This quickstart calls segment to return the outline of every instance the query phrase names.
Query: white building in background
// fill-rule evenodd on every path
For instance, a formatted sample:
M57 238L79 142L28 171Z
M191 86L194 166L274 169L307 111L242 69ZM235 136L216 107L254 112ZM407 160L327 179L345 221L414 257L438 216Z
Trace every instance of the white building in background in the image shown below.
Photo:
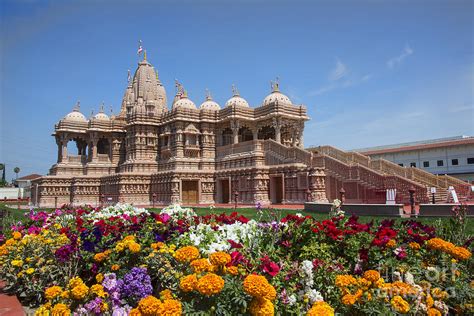
M391 161L405 167L416 167L435 174L447 174L472 183L474 182L474 137L470 136L458 136L454 137L436 139L406 143L366 148L352 150L368 156L374 159L381 158Z

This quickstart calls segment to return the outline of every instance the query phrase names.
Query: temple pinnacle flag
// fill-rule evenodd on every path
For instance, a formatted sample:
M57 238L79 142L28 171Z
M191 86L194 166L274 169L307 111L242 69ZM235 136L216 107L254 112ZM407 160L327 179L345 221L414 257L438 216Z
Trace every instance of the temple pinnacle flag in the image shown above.
M137 51L137 55L140 55L142 53L143 49L142 45L142 41L140 39L139 44L139 46Z

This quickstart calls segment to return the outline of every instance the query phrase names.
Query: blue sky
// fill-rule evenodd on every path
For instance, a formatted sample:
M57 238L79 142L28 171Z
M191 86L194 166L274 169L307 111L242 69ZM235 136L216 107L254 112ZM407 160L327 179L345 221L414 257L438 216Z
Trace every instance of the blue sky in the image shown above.
M55 123L70 111L77 100L81 101L81 111L88 117L93 109L96 113L102 101L117 112L126 86L127 69L135 70L137 61L137 41L141 38L149 60L157 69L171 100L174 93L174 79L178 78L189 92L189 96L198 106L204 99L206 87L210 89L215 99L222 105L231 95L231 85L235 83L241 94L253 106L259 105L270 90L269 81L279 76L281 90L295 102L305 104L312 119L307 123L305 131L305 146L327 144L347 149L459 135L474 135L473 1L285 1L67 1L3 0L0 4L1 19L0 162L7 163L8 179L13 178L12 167L20 166L22 176L34 172L44 174L55 161L57 147L51 135Z

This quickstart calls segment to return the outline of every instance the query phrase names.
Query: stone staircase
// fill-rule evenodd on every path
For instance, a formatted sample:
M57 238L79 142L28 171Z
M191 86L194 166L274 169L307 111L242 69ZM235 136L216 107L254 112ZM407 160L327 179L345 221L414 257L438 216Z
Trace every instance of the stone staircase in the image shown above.
M342 185L352 183L372 192L378 192L384 198L383 193L388 189L397 189L397 203L409 203L409 188L414 187L416 201L422 203L429 203L431 199L430 187L436 187L435 198L437 202L444 202L448 201L447 192L449 186L454 186L460 201L465 201L471 198L470 194L471 188L469 184L451 176L443 175L434 175L417 168L405 168L384 159L374 159L356 152L346 152L331 146L321 146L305 150L297 147L288 147L270 139L264 141L265 163L271 165L298 163L313 167L324 168L327 176L334 178ZM363 197L359 196L355 199L364 201Z
M435 175L415 167L402 167L394 163L384 159L374 159L356 152L346 152L331 146L321 146L308 149L313 154L325 157L330 157L339 161L348 166L360 166L377 173L386 177L391 177L397 181L411 182L416 188L420 186L424 187L426 197L418 197L419 201L427 202L431 200L430 188L435 186L436 190L435 199L439 202L447 202L447 195L448 187L452 186L456 191L461 202L471 198L470 193L471 189L470 184L456 178L446 175ZM401 190L396 191L403 194ZM407 190L406 186L401 187Z

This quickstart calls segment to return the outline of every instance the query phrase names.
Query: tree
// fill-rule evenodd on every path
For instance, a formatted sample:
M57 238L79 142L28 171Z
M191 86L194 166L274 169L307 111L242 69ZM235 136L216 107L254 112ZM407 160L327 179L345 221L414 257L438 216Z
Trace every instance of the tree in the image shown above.
M5 173L5 164L1 163L0 164L0 170L4 171L2 173L2 178L0 180L0 187L5 187L7 183L5 179L6 174Z
M19 167L15 167L13 170L15 174L16 172L16 179L18 179L18 173L20 172L20 168Z

